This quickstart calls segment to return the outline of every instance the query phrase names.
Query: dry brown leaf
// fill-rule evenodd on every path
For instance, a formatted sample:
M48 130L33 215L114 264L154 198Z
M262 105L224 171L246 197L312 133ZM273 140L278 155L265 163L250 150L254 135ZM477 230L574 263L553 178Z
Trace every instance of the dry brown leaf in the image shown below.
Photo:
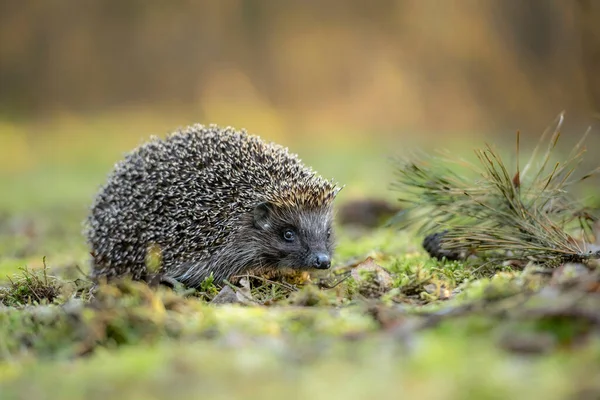
M377 297L391 289L393 284L393 280L390 273L377 264L372 257L368 257L368 258L351 270L351 275L359 287L359 292L366 297Z
M253 297L251 293L251 287L249 278L245 276L238 279L237 281L238 287L234 287L229 285L224 286L219 293L215 296L211 302L211 304L235 304L254 305L258 304Z

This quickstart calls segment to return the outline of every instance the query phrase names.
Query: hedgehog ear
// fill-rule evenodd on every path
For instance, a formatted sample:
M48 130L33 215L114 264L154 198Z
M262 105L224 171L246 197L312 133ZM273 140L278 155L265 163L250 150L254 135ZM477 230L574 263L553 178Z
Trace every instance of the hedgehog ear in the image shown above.
M269 229L269 215L271 211L271 204L267 202L263 202L254 207L253 214L253 220L254 226L258 229Z

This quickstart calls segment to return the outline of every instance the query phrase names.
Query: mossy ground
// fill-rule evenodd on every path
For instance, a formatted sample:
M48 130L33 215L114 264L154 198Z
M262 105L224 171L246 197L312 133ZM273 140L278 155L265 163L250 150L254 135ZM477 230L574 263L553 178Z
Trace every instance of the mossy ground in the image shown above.
M22 157L32 157L32 161L11 169L17 162L16 147L3 157L0 216L0 399L137 398L157 399L206 397L215 398L400 398L593 398L600 393L600 281L594 273L570 265L558 271L540 271L531 266L524 269L432 260L423 251L415 234L387 228L364 230L338 227L339 243L334 263L339 274L313 284L295 288L265 283L251 293L261 305L215 305L208 302L217 292L208 284L202 293L183 292L128 282L105 287L92 299L86 279L87 252L79 230L88 201L116 158L140 140L122 139L83 143L62 138L50 153L41 143ZM392 172L382 148L346 145L322 155L313 152L304 158L327 176L332 175L347 186L351 195L371 193L393 199L386 186ZM352 169L342 167L357 160Z

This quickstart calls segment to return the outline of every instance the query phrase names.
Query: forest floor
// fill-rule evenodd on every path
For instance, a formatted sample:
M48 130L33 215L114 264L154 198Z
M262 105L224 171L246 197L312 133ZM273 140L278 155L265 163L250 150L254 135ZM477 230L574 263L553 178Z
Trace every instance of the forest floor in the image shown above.
M532 399L598 398L600 391L600 281L597 273L573 264L553 270L505 265L480 265L476 261L462 262L431 259L421 248L421 238L413 232L387 228L337 227L338 244L332 269L313 278L313 283L298 285L258 281L239 292L237 304L212 304L219 289L207 282L200 291L161 289L131 282L101 287L93 297L87 280L88 256L80 228L92 195L121 153L136 145L144 137L100 135L119 126L97 122L85 138L77 136L83 127L74 122L38 138L34 127L4 124L0 128L4 147L0 163L0 389L0 399L103 399L238 398L389 399L402 397L428 399ZM393 172L381 149L357 144L310 153L302 158L325 176L332 176L347 185L337 207L366 194L394 201L395 195L386 189ZM149 133L162 134L173 126L163 125Z

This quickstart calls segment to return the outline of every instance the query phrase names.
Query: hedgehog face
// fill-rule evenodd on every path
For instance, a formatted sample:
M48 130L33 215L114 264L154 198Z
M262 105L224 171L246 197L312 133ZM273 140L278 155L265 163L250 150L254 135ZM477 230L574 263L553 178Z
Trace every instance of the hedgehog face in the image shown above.
M254 209L253 222L257 240L259 257L264 265L271 265L281 268L304 269L326 269L330 267L333 248L332 221L332 210L330 206L326 206L316 209L282 208L263 202Z

